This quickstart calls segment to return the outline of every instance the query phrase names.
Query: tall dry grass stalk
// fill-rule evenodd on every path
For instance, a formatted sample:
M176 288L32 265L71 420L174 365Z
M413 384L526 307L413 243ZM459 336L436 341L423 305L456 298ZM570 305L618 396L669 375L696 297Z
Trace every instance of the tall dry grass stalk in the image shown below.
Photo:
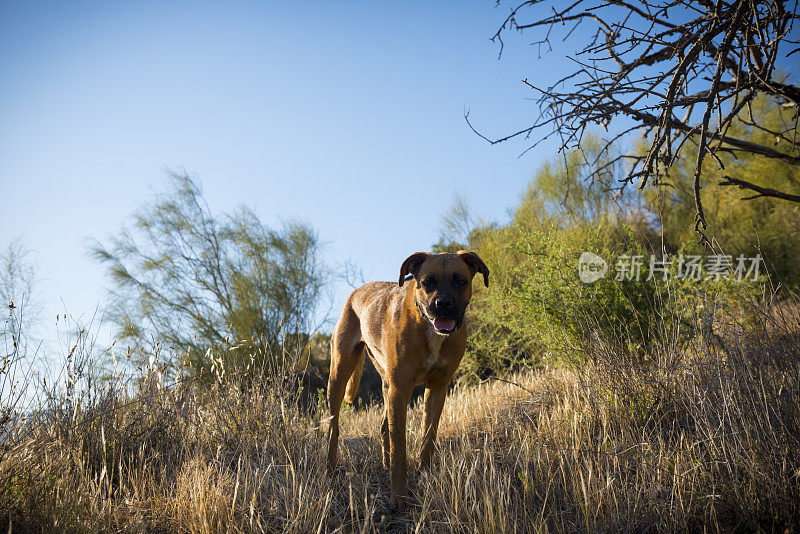
M216 370L216 377L203 387L189 379L168 387L153 379L142 380L135 394L113 388L86 390L83 399L59 397L26 422L13 410L3 429L0 444L0 522L15 531L294 532L512 532L625 530L795 530L800 522L800 341L796 315L771 315L768 328L747 332L717 316L714 336L701 336L685 347L667 343L645 360L627 360L598 341L591 363L579 368L542 368L469 388L457 387L450 393L441 420L435 466L423 474L412 466L410 484L415 503L400 515L388 509L388 476L382 467L378 436L380 405L342 415L340 467L333 477L326 477L323 458L324 402L309 403L295 380L298 357L278 359L291 367L268 369L238 380L236 370ZM421 442L422 409L413 405L409 421L409 450L414 458Z

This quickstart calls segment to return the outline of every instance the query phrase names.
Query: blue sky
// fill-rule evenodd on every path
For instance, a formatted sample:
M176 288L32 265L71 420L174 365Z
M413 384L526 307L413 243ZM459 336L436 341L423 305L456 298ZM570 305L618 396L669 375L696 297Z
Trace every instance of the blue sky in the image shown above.
M335 266L349 259L362 268L367 279L394 280L404 257L437 241L442 215L459 193L486 219L503 219L528 182L532 169L553 155L556 147L548 143L518 158L527 145L519 141L492 147L469 130L462 115L468 107L474 124L489 135L503 135L528 124L536 112L521 78L543 75L550 80L571 66L559 51L540 58L525 36L508 38L502 61L489 39L508 12L508 5L497 9L493 1L427 3L335 2L1 2L0 12L0 185L4 200L0 217L0 246L19 236L39 257L45 331L62 311L85 316L106 304L107 279L87 253L88 238L103 239L117 231L135 209L163 189L168 169L185 169L199 178L212 210L219 213L245 202L270 226L297 218L318 228L327 261ZM342 283L336 287L334 309L339 309L349 289Z

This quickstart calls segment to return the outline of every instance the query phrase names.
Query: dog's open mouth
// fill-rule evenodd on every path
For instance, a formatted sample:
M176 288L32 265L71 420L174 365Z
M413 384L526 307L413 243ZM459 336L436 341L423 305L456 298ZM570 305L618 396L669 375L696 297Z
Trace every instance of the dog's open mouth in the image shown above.
M439 333L444 334L449 334L453 333L456 329L456 320L449 318L434 318L432 322L435 330Z

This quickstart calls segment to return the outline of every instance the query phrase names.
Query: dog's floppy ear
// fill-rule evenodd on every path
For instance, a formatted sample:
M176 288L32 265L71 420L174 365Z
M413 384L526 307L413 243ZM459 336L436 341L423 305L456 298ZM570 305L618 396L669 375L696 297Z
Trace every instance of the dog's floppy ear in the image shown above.
M488 268L481 258L474 252L463 250L459 250L457 253L462 260L466 263L471 270L474 276L477 273L481 273L483 276L485 286L488 287L489 283L489 272Z
M407 258L403 263L401 267L399 279L399 285L401 288L404 284L406 276L409 274L415 275L422 263L428 258L429 254L425 252L416 252Z

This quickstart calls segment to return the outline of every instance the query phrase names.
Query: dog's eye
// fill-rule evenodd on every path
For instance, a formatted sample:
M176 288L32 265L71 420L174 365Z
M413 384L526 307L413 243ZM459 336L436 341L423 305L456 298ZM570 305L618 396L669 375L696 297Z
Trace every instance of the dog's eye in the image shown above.
M422 284L424 288L429 289L434 286L435 282L434 278L428 277L421 281L421 285Z
M467 282L464 278L458 277L454 277L453 281L454 285L461 287L466 286Z

